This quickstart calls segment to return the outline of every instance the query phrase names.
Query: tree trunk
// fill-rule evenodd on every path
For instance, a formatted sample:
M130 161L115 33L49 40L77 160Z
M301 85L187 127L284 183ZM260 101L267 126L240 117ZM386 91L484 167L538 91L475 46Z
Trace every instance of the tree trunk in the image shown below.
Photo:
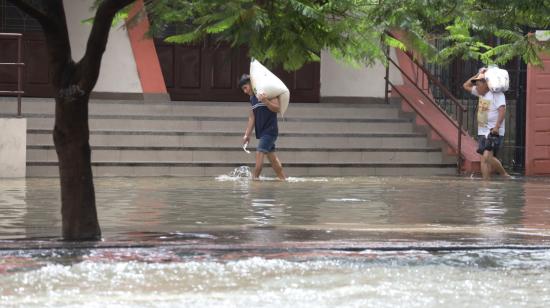
M102 238L96 210L94 186L91 165L91 151L89 143L88 108L89 95L76 98L72 97L56 97L56 112L54 132L54 141L59 163L62 205L62 235L65 240L96 240Z
M62 235L65 240L96 240L102 238L97 216L91 162L91 151L89 143L88 108L89 96L98 79L102 58L107 42L113 19L116 13L135 0L102 0L98 6L84 56L77 64L72 59L63 0L54 0L42 1L42 5L36 6L24 0L9 0L17 7L37 20L41 25L46 36L49 58L52 69L52 85L57 92L55 118L54 141L59 163L62 210Z

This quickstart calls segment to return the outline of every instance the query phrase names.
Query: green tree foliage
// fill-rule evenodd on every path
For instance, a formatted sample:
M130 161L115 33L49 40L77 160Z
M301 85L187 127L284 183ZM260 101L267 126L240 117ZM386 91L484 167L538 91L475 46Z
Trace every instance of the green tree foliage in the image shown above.
M527 33L528 29L547 29L550 25L550 0L454 0L282 0L146 0L146 8L152 22L151 35L161 35L167 26L175 27L178 33L166 36L166 41L177 43L190 43L199 41L208 36L215 40L227 42L234 46L246 45L250 47L250 56L271 64L283 64L286 69L297 69L307 62L319 60L321 50L327 49L338 58L354 64L371 64L378 60L384 61L384 52L387 46L403 49L413 48L429 61L443 62L455 57L477 59L487 63L503 63L518 55L528 63L541 64L537 53L550 50L549 42L539 42ZM388 36L388 31L402 30L406 34L401 41ZM436 40L443 41L447 47L439 51L433 45Z
M206 36L228 42L233 46L246 45L250 47L250 56L271 64L282 63L286 69L297 69L306 62L319 60L321 50L326 48L350 62L356 61L369 63L383 56L380 40L383 28L378 28L364 20L360 22L361 6L372 5L377 1L334 0L328 1L297 0L267 1L243 0L217 1L212 0L192 1L161 1L148 1L147 9L152 21L152 34L159 35L166 25L175 25L179 33L167 37L165 41L177 43L187 43L199 41Z

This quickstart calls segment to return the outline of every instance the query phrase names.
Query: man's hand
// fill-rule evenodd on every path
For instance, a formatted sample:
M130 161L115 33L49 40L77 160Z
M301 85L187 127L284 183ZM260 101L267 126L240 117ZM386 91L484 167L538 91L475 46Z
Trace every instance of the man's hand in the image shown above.
M473 76L466 81L464 82L463 86L464 90L471 93L473 89L474 85L475 84L471 81L475 79L480 75L483 74L487 71L487 68L483 67L479 69L477 74Z
M250 139L250 136L246 134L243 136L243 144L248 143L249 143Z
M264 100L268 99L267 98L266 94L263 92L259 92L257 96L258 100L264 102Z
M496 124L493 128L491 128L490 132L495 134L496 136L499 132L499 129L502 124L503 123L504 123L505 114L506 110L506 106L501 106L499 107L498 108L498 116Z
M280 110L280 103L278 97L275 97L271 99L268 98L264 92L260 92L257 96L258 99L265 104L268 109L273 112L279 112Z

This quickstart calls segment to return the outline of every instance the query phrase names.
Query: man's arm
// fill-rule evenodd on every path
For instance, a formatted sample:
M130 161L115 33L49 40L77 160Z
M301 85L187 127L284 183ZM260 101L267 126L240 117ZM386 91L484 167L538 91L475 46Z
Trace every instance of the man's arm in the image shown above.
M503 122L505 118L506 106L503 105L498 108L498 116L497 121L495 127L491 129L491 132L497 134L498 134L499 129Z
M276 113L280 111L280 102L278 98L277 97L270 99L269 99L262 93L261 92L258 96L258 99L263 103L264 103L269 110Z
M463 88L471 94L474 86L474 83L471 81L474 79L480 74L482 74L486 72L488 70L485 68L481 68L476 75L475 75L470 78L463 84Z
M254 114L252 110L249 110L248 122L247 125L243 138L243 144L246 143L250 141L250 136L254 127L255 122L255 118Z
M477 74L470 78L463 84L463 88L470 93L471 93L474 86L474 83L473 85L472 81L476 76L477 78Z

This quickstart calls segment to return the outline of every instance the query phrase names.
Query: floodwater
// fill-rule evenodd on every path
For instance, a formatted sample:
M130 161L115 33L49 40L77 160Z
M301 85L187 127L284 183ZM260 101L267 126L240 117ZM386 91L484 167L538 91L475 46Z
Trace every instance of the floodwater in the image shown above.
M61 227L58 179L0 180L0 307L371 307L548 307L550 303L550 178L520 178L487 182L467 177L427 177L291 178L288 182L248 180L246 169L216 178L100 178L95 180L97 207L103 234L101 242L74 243L59 241Z

